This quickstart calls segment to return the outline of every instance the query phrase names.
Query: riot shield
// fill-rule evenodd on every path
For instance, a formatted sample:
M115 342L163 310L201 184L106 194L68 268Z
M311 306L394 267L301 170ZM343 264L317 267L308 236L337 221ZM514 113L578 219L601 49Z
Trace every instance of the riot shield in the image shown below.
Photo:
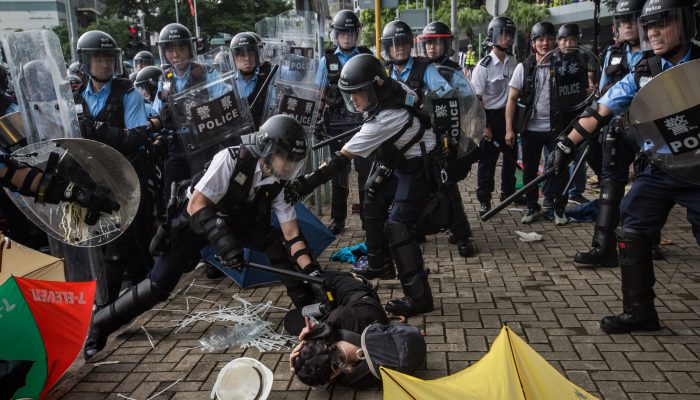
M282 42L280 38L277 34L277 17L265 17L256 23L255 26L256 33L261 37L262 41L261 60L264 62L274 63L277 58L282 47Z
M127 228L135 216L140 194L138 182L133 167L121 154L108 146L80 138L77 113L58 38L52 31L41 30L12 33L2 38L2 44L13 78L13 83L23 122L22 132L30 146L12 153L28 164L45 168L51 152L60 155L59 172L64 168L63 176L71 181L91 187L98 186L109 191L109 197L120 204L120 212L109 215L102 215L95 226L87 226L79 216L88 211L74 204L43 205L15 194L10 196L24 214L49 235L70 245L88 247L102 245L114 239ZM66 138L74 138L67 142L55 142Z
M219 73L213 66L217 54L224 50L216 49L190 60L186 67L191 75L200 76L203 81L177 93L171 93L167 98L176 122L180 128L177 133L183 145L186 157L192 171L201 171L206 163L210 161L216 153L224 148L240 144L240 135L253 132L254 123L245 96L241 96L240 88L237 82L238 71L233 64L229 72Z
M628 132L653 163L676 178L694 184L700 184L700 79L700 60L695 60L674 67L661 73L646 83L633 98L626 119L629 126Z
M598 82L598 78L600 67L597 56L593 52L581 46L564 51L559 48L552 50L545 55L538 64L537 68L544 68L549 70L552 90L550 100L554 106L553 110L558 114L574 114L583 110L593 99L597 92L596 90L589 90L589 73L592 74L593 82Z
M24 130L28 143L35 143L49 139L69 137L80 137L76 108L58 38L53 32L46 30L13 33L2 37L2 43L13 80L15 92L24 123Z
M277 36L283 43L283 47L281 56L288 54L293 54L312 59L317 57L317 45L319 28L317 14L309 11L302 11L290 10L277 16L276 29Z
M62 138L31 144L13 153L12 157L45 170L53 153L58 156L57 174L76 183L80 187L88 189L102 188L100 194L120 204L120 210L110 214L102 214L95 225L88 225L83 221L88 210L73 203L65 202L57 205L36 203L33 198L25 197L5 189L9 196L17 206L30 220L52 237L71 245L81 247L91 247L103 245L113 240L126 230L136 214L140 198L140 188L137 175L129 162L118 151L107 145L95 141L79 138Z
M486 122L485 112L475 93L473 86L460 71L441 66L437 69L450 86L446 92L442 87L434 91L426 91L423 110L431 116L434 134L440 138L447 138L447 148L456 149L456 158L462 158L478 147L483 135Z

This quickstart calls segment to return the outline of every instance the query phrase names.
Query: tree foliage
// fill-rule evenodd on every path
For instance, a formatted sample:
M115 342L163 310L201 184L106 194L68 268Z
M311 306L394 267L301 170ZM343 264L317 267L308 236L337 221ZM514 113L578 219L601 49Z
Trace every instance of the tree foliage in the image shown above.
M94 30L100 30L108 33L114 38L120 48L126 50L130 38L129 27L130 23L122 19L115 19L101 18L86 27L78 27L77 33L78 37L87 31ZM61 44L64 58L69 64L71 59L70 51L69 28L64 24L55 27L52 29L57 35Z

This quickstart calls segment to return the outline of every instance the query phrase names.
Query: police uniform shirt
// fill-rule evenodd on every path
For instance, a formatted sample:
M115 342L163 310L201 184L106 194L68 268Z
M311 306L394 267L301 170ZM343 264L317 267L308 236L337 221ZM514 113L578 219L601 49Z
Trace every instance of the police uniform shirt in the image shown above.
M394 144L398 149L406 144L418 133L420 126L418 119L410 115L409 111L405 109L388 109L380 112L372 119L364 123L359 131L344 146L342 149L354 155L366 158L373 152L384 142L399 132L409 120L409 118L414 118L413 124ZM436 144L435 135L431 129L426 129L422 139L409 148L404 154L405 159L421 156L420 142L424 142L428 152L432 150ZM415 96L415 93L409 89L406 85L401 84L406 91Z
M175 91L170 90L170 94L182 92L189 79L192 64L190 63L184 73L180 77L176 72L171 72L173 76L173 82L175 85ZM224 95L230 90L229 86L223 83L218 83L208 87L208 91L211 99L214 99ZM163 85L165 81L165 76L164 74L158 84L157 93L153 102L152 107L154 113L159 114L163 104L162 100L160 98L161 91L163 90ZM219 79L220 75L216 70L212 68L207 73L206 81L209 82Z
M231 177L236 165L237 160L233 157L228 149L224 149L216 154L207 170L195 187L195 189L216 204L224 197L228 190ZM296 214L293 206L284 201L284 193L282 190L273 200L271 204L272 210L280 223L288 222L296 219ZM279 179L271 175L263 179L259 161L256 166L251 187L248 196L249 201L253 200L258 187L279 182Z
M450 89L449 85L447 82L432 64L429 64L426 69L423 78L425 89L436 93L440 96ZM403 70L400 73L396 67L397 66L393 66L390 72L390 77L401 82L406 82L410 75L414 62L414 58L410 57Z
M253 73L251 79L247 80L241 75L238 77L241 78L237 80L239 83L239 92L243 93L246 98L250 96L250 94L254 91L257 81L257 76L259 72L259 67L256 67Z
M610 88L597 102L603 105L610 109L614 115L619 115L625 112L631 103L633 98L640 88L637 85L634 77L634 73L630 72L625 77ZM674 66L672 63L662 57L661 60L661 70L664 71ZM690 58L690 47L687 52L678 63L677 65L687 62ZM642 85L646 82L641 82Z
M634 66L641 60L644 52L640 49L636 51L632 52L630 48L629 44L625 44L626 62L632 72L634 71ZM599 85L599 90L603 90L607 83L608 77L604 70L612 63L615 63L611 65L619 64L622 60L610 60L611 54L612 52L608 51L605 56L604 64L603 64L601 77Z
M141 94L136 90L132 90L124 95L123 103L124 113L124 121L126 129L131 129L148 126L145 102ZM91 115L96 116L102 111L111 92L111 87L112 81L107 82L99 91L95 92L92 86L92 81L91 79L81 94L89 110Z
M328 85L327 76L326 57L324 56L320 59L320 63L316 73L315 80L316 85L321 86ZM334 53L337 57L340 63L336 71L330 71L333 72L339 72L344 64L349 60L356 55L360 54L359 50L355 46L349 54L345 53L340 47L337 47ZM330 68L335 68L332 64Z
M550 76L548 68L535 68L536 72L534 87L535 91L534 96L534 110L532 115L526 126L526 130L537 132L547 132L551 131L550 118L551 109L550 104L550 89L549 78ZM509 83L510 87L520 90L523 89L525 78L524 64L520 62L515 69L512 77Z
M510 80L518 63L514 56L506 54L503 62L501 62L492 50L487 57L492 58L486 67L484 60L478 63L472 72L472 83L474 86L476 94L481 97L484 107L489 110L505 108L507 103L509 90L508 87Z

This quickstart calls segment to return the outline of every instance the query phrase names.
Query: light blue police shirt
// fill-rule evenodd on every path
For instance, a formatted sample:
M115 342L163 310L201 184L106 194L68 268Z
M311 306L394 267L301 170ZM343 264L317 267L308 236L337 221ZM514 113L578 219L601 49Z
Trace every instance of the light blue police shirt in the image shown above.
M425 89L427 91L435 92L439 94L448 91L450 87L446 80L442 77L431 62L426 69L423 78ZM391 78L406 83L414 63L414 58L410 57L403 70L399 73L397 67L393 66L390 72Z
M328 85L327 78L326 58L325 56L321 58L320 62L315 78L315 83L319 86ZM354 47L350 54L345 53L340 47L337 47L334 53L337 56L340 63L340 69L349 60L360 53L357 47Z
M123 101L124 113L124 121L126 129L132 129L140 127L147 127L148 125L145 102L141 94L137 90L133 90L125 94ZM112 80L106 83L99 91L95 92L92 87L92 80L90 80L84 90L81 94L92 116L96 116L102 111L111 92L111 88Z
M634 71L634 66L642 59L643 53L641 49L633 52L630 50L631 48L628 43L625 46L626 62L631 71ZM603 70L599 84L599 90L603 91L603 89L607 83L608 77L605 72L605 68L609 67L611 52L609 51L605 54L605 58L602 70Z
M185 72L179 77L177 73L173 72L173 81L175 85L175 91L171 93L177 93L182 91L189 80L191 68L191 64L189 64ZM211 99L221 97L230 90L229 86L223 83L220 83L210 86L208 90ZM157 93L152 105L153 112L159 114L163 104L162 100L160 99L160 95L165 77L165 72L161 77L161 79L158 84ZM212 68L207 73L207 82L219 79L220 75L219 72Z

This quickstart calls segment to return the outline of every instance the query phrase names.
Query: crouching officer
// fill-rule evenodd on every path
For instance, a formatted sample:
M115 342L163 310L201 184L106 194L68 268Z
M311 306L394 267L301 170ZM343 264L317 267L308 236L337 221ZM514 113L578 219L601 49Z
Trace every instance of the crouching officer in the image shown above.
M369 113L359 132L326 164L313 173L297 179L286 188L287 199L293 202L300 196L305 196L348 166L351 159L357 156L366 157L373 155L375 161L366 186L365 205L365 223L369 268L360 274L367 278L393 279L396 275L389 253L390 248L406 298L390 300L385 307L388 312L399 315L409 316L431 311L433 307L433 298L427 277L428 271L424 269L422 253L415 239L416 222L431 190L427 171L430 153L436 146L435 136L422 116L414 107L417 95L406 86L388 77L380 62L371 55L360 54L348 61L342 71L338 84L349 110L356 113ZM393 206L387 221L387 211L393 201Z
M694 185L677 179L655 165L651 164L638 174L630 190L621 202L621 226L618 230L618 245L622 284L623 312L617 315L604 317L601 321L601 329L608 333L625 333L633 331L654 331L660 329L658 315L654 305L654 289L655 277L652 258L652 246L674 203L686 208L696 241L700 244L700 185ZM574 129L559 141L549 161L558 173L565 170L575 153L575 147L583 141L593 136L615 116L627 110L638 91L656 75L679 64L700 58L700 47L690 43L696 32L696 20L692 0L650 0L645 4L638 21L642 29L642 49L652 49L645 52L641 61L635 66L635 70L610 88L594 107L587 109L574 125Z
M243 268L243 247L264 251L275 268L291 270L300 269L308 275L318 276L322 273L319 264L313 259L298 226L293 206L285 202L283 188L285 182L295 177L300 171L308 152L305 130L292 116L276 115L267 120L256 134L249 135L242 146L226 148L215 155L208 169L194 177L191 186L181 185L182 193L178 193L181 203L179 215L173 223L169 251L157 259L154 267L147 278L120 296L115 302L94 314L92 331L85 348L85 357L89 358L104 347L108 336L124 324L167 298L184 272L192 270L200 260L200 250L209 242L216 250L224 265L231 268ZM320 288L280 276L294 305L298 308L314 303L322 293ZM280 223L280 229L274 228L269 224L272 211Z
M461 71L459 64L451 60L449 57L454 54L451 45L454 36L449 28L443 23L438 20L427 25L418 39L422 49L435 67L443 67L452 69L456 71ZM463 203L457 182L451 180L446 183L446 190L451 199L451 203L453 207L452 214L453 218L450 227L450 241L457 244L459 254L463 257L472 257L477 251L476 247L471 238L471 228L465 212ZM471 168L470 164L465 172L468 173Z
M77 49L79 61L89 79L76 93L76 104L82 107L80 128L82 137L104 143L119 151L130 161L139 177L142 194L137 215L132 223L121 237L103 247L107 288L107 302L115 300L120 290L122 277L125 271L137 281L146 276L153 263L147 245L152 235L152 198L147 195L146 187L148 167L143 147L146 143L148 123L143 98L134 88L129 80L117 77L122 73L122 54L114 39L105 32L95 30L84 33L78 40Z

